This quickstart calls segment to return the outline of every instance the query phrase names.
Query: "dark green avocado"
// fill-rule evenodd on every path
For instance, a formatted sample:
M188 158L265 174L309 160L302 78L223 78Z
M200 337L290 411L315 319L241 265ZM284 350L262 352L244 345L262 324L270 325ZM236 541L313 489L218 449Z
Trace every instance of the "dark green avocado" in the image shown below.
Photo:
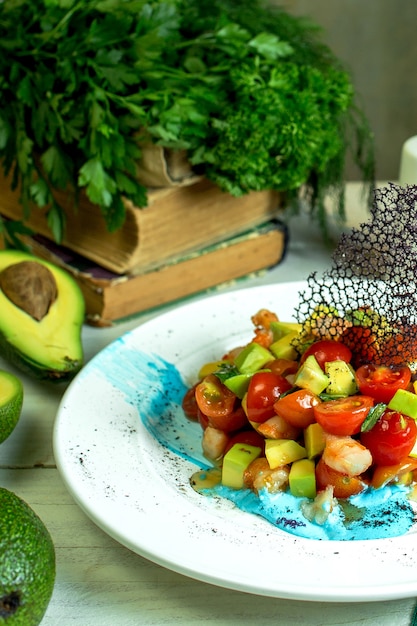
M0 355L25 372L37 378L58 381L70 379L79 371L83 363L83 350L81 338L81 330L85 315L85 303L81 290L75 281L65 270L25 252L16 250L1 250L0 255L0 278L3 271L15 265L30 261L41 264L51 272L56 286L56 295L42 318L38 320L13 301L4 288L0 289ZM43 289L34 285L34 294Z

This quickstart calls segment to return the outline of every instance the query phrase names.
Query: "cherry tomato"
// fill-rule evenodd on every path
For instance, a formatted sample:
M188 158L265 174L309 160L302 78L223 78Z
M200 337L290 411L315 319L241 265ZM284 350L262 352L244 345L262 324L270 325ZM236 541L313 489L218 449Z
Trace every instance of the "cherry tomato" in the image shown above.
M321 402L320 398L315 394L308 390L304 389L300 389L284 396L276 401L274 405L274 409L276 413L284 418L290 425L300 428L304 428L316 421L314 413L313 407Z
M247 444L261 448L261 455L265 454L264 453L265 445L265 439L262 435L257 432L253 428L241 430L232 436L231 437L226 447L224 454L236 443L240 443Z
M347 436L355 434L359 432L361 426L369 411L374 404L374 400L370 396L360 395L355 395L319 403L313 407L314 414L316 420L322 427L328 433L340 436Z
M411 371L409 367L405 365L401 366L390 366L367 364L358 368L356 372L356 376L359 388L361 392L374 398L377 403L388 403L398 389L406 389L411 379Z
M283 358L279 358L271 361L267 363L266 368L271 371L277 374L284 376L291 374L295 374L299 367L298 361Z
M352 352L348 347L339 341L331 340L320 340L313 343L302 355L300 362L303 363L307 357L313 354L322 369L325 370L325 363L337 360L341 360L349 363L352 357Z
M195 388L195 396L196 402L200 411L211 420L217 418L224 418L230 415L233 411L235 406L236 400L235 394L228 389L214 374L210 374L197 384Z
M316 475L317 489L322 490L326 488L326 486L330 485L334 487L334 496L337 498L346 498L359 493L364 490L367 485L360 476L349 476L330 468L321 458L316 465Z
M370 450L375 465L395 465L402 462L410 453L416 440L417 432L417 427L414 419L408 417L398 412L387 409L371 430L361 433L360 439L362 444Z
M182 403L182 408L186 417L192 421L198 421L198 411L199 411L195 396L195 390L197 384L187 390L187 391L183 398Z
M400 478L404 474L415 471L417 468L417 459L411 457L407 457L400 462L394 465L385 466L376 466L375 470L374 470L371 482L371 486L375 488L379 488L390 482L394 482Z
M275 415L274 404L281 394L291 389L291 385L286 378L281 375L270 372L257 372L251 378L248 389L246 399L246 408L249 421L260 423L265 421Z

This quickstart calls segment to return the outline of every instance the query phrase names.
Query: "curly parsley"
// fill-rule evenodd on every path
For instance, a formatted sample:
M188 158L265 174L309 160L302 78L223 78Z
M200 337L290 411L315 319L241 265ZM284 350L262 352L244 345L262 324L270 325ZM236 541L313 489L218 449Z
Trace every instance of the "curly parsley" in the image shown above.
M65 214L50 192L54 188L73 190L75 207L79 189L84 189L91 201L100 206L109 231L122 225L125 213L122 197L127 196L137 205L146 206L146 189L136 180L136 164L142 153L137 138L143 133L164 147L185 149L195 169L232 194L240 195L249 191L272 188L296 194L304 185L312 210L325 227L324 194L330 190L342 191L345 153L352 148L365 179L373 183L373 144L367 121L356 104L350 76L319 37L315 26L255 0L36 0L4 0L0 4L0 160L6 173L12 170L14 185L21 184L21 199L27 216L31 203L48 209L48 222L55 239L60 242L65 228Z

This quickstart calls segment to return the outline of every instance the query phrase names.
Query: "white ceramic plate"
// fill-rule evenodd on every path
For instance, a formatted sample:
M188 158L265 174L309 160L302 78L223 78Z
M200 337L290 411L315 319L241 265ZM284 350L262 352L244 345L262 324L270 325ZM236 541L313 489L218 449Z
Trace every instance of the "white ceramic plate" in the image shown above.
M54 449L57 465L72 496L96 524L122 544L154 562L190 577L225 587L267 596L318 601L368 601L417 596L417 534L391 539L349 542L308 540L285 533L258 517L239 511L230 502L199 496L189 485L189 478L197 467L184 456L184 446L194 445L193 455L199 456L201 434L198 426L182 419L178 429L179 402L185 386L192 383L201 363L219 358L223 352L250 339L254 330L249 318L261 307L277 311L281 319L292 320L292 312L306 283L285 283L220 294L191 303L153 319L112 343L88 363L67 389L57 415L54 436ZM160 444L152 432L158 432L158 416L172 417L170 436L177 447L177 453Z

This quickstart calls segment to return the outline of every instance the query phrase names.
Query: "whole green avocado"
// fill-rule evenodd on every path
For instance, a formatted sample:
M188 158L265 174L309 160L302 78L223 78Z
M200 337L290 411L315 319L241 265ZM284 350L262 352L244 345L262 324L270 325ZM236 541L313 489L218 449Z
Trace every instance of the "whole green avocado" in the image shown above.
M1 250L0 255L0 355L26 373L38 378L53 381L64 381L73 377L83 365L83 348L81 338L81 330L85 315L85 303L83 295L78 285L70 274L51 263L19 250ZM44 311L39 314L33 308L37 300L44 298ZM45 273L49 279L45 281Z
M14 493L4 488L0 488L0 623L9 626L38 626L44 616L54 588L56 568L55 559L55 551L52 539L45 525L29 505Z

